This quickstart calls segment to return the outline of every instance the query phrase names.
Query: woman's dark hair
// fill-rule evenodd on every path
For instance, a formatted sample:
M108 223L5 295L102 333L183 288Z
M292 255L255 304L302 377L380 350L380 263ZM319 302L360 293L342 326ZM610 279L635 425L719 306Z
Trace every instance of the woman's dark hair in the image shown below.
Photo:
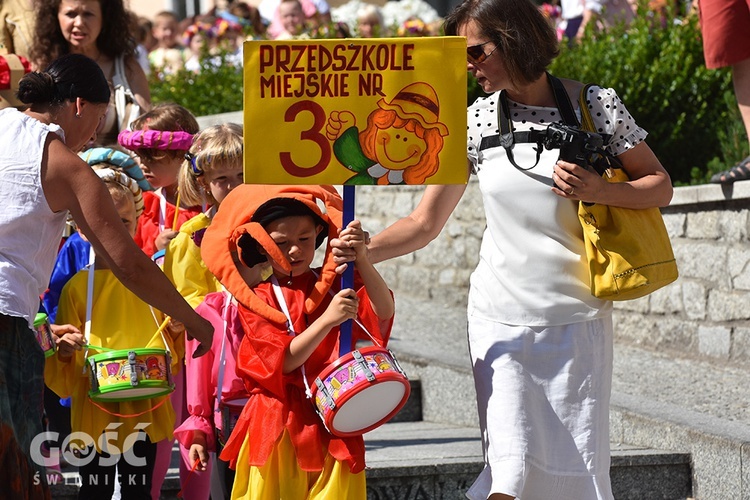
M482 33L497 46L498 56L502 57L510 80L516 85L528 84L542 76L552 61L559 53L558 43L555 31L534 3L530 0L464 0L447 17L444 24L445 35L455 36L460 28L472 20Z
M35 4L36 16L33 43L29 54L32 61L39 67L43 67L52 60L70 51L69 46L62 33L58 19L58 14L61 0L36 0ZM131 18L125 8L123 0L99 0L102 14L102 26L96 41L96 45L100 52L109 57L128 56L135 54L136 41L132 28Z
M57 105L80 98L93 103L108 103L110 99L110 87L99 65L91 59L81 54L66 54L54 60L42 71L33 72L26 75L20 81L17 96L22 103L30 105Z

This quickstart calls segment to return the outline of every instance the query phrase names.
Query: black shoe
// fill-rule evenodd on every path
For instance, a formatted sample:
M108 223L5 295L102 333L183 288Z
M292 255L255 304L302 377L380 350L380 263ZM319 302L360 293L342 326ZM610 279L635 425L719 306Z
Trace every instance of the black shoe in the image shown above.
M750 155L743 160L731 168L713 175L710 180L711 183L724 184L732 183L738 181L750 179Z

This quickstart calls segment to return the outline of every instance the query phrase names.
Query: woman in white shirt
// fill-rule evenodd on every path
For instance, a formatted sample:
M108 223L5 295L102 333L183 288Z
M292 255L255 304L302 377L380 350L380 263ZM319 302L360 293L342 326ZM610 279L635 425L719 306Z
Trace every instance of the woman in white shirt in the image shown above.
M81 54L68 54L54 61L43 71L27 74L19 84L18 99L28 107L23 113L14 108L0 110L0 194L5 206L0 212L0 464L0 481L11 498L43 498L49 496L43 474L34 474L44 463L39 449L32 449L32 440L42 432L42 414L44 355L33 333L34 320L40 304L39 297L48 285L68 211L99 255L106 259L119 279L143 300L184 323L192 336L202 342L194 356L203 355L211 345L213 328L190 307L156 266L137 246L121 222L108 191L93 170L75 153L92 138L107 109L110 96L109 85L96 62ZM60 344L59 349L80 350L83 346Z
M632 180L612 185L584 167L558 159L559 150L542 150L538 158L533 144L514 144L512 161L499 139L498 115L501 98L508 102L508 114L516 131L543 130L561 117L546 69L558 52L556 33L535 5L528 0L466 0L446 18L445 35L466 36L468 69L489 97L478 99L468 110L468 157L481 189L487 223L481 246L479 264L470 278L468 332L486 466L466 495L471 499L576 500L611 500L609 434L609 406L612 366L612 335L611 303L591 296L582 231L576 212L579 200L629 208L665 207L673 196L670 177L645 142L646 132L636 125L613 89L593 88L587 98L597 128L612 139L604 146L619 159ZM427 187L415 211L375 236L368 248L375 263L422 248L438 235L465 191L465 185L434 185ZM559 90L577 104L582 83L564 79ZM346 261L346 252L339 247L339 262Z

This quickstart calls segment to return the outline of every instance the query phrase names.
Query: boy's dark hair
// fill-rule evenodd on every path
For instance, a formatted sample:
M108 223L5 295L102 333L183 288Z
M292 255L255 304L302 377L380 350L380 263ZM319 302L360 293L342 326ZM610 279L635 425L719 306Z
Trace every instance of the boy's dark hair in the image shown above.
M256 222L265 228L274 221L287 217L298 216L308 216L312 218L316 226L322 226L323 230L317 234L315 247L319 247L326 238L328 231L328 224L303 203L293 198L274 198L261 205L252 216L251 221ZM236 243L241 250L241 260L249 267L267 261L267 257L259 252L257 241L246 233Z

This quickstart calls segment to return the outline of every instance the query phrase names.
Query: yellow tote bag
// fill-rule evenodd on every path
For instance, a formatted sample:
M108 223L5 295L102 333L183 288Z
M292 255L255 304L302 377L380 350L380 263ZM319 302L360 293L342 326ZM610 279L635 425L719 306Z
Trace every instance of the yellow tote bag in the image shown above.
M678 276L678 269L668 234L659 208L631 209L579 202L578 214L582 225L587 259L589 264L591 293L598 298L609 300L629 300L642 297L676 280ZM596 132L584 97L590 84L583 87L579 100L583 129ZM624 182L630 179L622 168L609 169L615 175L605 178L610 182Z

